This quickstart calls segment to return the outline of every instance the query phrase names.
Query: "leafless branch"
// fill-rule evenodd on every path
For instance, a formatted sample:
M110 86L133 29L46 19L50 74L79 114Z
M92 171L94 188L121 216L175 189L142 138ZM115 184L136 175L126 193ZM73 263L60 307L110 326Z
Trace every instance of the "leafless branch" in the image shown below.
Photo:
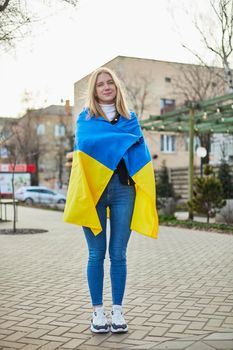
M178 97L178 99L190 100L197 101L208 99L218 95L225 92L225 84L220 73L221 69L220 68L208 67L208 69L204 66L190 65L185 66L180 66L180 71L179 78L172 78L172 85L173 91ZM184 101L180 102L183 103Z
M5 0L0 6L0 45L6 49L6 48L14 46L15 42L19 39L24 37L30 33L31 25L35 20L36 16L37 17L37 21L42 19L38 17L39 16L29 12L28 7L28 0L23 1L17 0ZM77 6L78 0L57 0L58 2L62 2L73 6ZM44 1L44 2L49 4L48 0Z
M143 116L143 113L149 108L152 102L152 95L151 86L152 82L151 79L148 74L146 75L141 74L136 77L129 77L125 80L125 76L122 76L121 72L118 71L117 73L120 78L124 83L125 89L131 104L131 106L140 120Z
M210 0L210 7L213 13L213 20L215 20L215 26L218 31L220 36L216 42L217 35L213 32L208 35L206 33L206 18L204 23L204 20L200 17L199 21L195 20L194 25L204 43L206 48L220 58L222 63L223 71L222 77L227 84L230 91L233 89L233 76L229 61L231 56L232 56L233 50L232 38L233 34L233 0ZM194 55L203 66L208 67L205 61L201 56L185 44L181 45Z

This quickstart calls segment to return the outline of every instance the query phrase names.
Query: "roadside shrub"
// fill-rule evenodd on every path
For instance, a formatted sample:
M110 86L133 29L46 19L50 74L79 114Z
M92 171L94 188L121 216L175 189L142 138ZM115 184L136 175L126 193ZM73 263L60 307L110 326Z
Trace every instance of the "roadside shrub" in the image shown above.
M207 223L209 223L210 217L215 217L216 213L227 203L223 198L223 190L222 185L219 179L215 175L211 166L207 165L205 166L204 173L205 176L201 177L197 177L194 184L193 199L190 203L189 201L188 204L196 213L203 214L207 217Z
M173 184L169 181L169 176L168 169L166 166L166 164L164 160L160 171L158 177L156 184L157 200L157 207L161 213L168 215L174 214L176 207L176 200L175 193L173 188Z
M223 191L223 198L226 199L232 199L233 197L233 177L232 177L229 164L224 160L222 160L220 165L218 173L218 177L220 180L222 185Z

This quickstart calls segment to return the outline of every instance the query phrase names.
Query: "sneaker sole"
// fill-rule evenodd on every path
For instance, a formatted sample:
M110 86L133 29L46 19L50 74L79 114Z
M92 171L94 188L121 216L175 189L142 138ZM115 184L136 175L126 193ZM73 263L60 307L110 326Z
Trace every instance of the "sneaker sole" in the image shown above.
M92 324L90 328L93 333L108 333L110 330L109 326L107 329L97 329L93 327L93 326Z
M123 329L123 328L114 329L111 325L111 332L114 333L124 333L128 332L128 325L127 328Z

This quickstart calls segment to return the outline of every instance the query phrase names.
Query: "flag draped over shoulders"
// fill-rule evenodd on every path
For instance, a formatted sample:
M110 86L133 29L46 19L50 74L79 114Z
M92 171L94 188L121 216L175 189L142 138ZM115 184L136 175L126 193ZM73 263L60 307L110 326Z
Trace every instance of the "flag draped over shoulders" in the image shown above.
M88 227L89 226L95 236L102 231L102 229L96 208L96 205L113 174L120 160L124 159L128 173L135 183L136 196L131 224L131 229L150 237L156 238L158 231L158 218L156 208L156 197L154 173L151 158L135 113L131 111L130 120L121 116L116 124L112 124L102 117L89 116L88 110L86 108L79 116L77 120L74 152L71 172L64 215L64 221L70 223Z

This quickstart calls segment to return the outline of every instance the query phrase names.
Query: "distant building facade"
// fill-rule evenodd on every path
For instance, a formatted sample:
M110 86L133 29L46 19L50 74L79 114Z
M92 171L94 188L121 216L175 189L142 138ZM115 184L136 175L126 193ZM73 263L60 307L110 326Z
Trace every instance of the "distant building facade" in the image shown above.
M18 156L17 163L32 163L36 165L37 173L32 175L32 184L42 184L55 189L61 188L68 183L70 170L65 166L66 161L65 154L73 149L73 127L72 123L73 115L73 108L69 104L67 100L65 105L52 105L45 108L32 110L28 110L22 117L11 122L15 129L12 131L12 125L9 124L5 131L9 134L12 132L11 145L15 142L18 148ZM8 154L9 161L5 156L4 163L10 162L10 154ZM3 147L3 152L7 152Z
M225 93L226 86L220 81L216 81L215 71L221 71L221 68L213 68L211 73L204 67L196 65L129 57L121 56L117 57L103 65L113 69L124 83L130 106L138 115L140 119L146 119L151 115L159 115L174 110L175 108L184 104L185 100L189 99L196 100L205 99ZM171 132L162 131L164 132L144 131L145 137L152 156L154 159L154 168L160 168L164 160L169 168L184 167L188 167L188 135ZM89 75L76 82L74 86L74 120L85 104L86 91ZM194 165L199 167L201 159L194 155ZM195 138L195 149L200 145L199 139ZM210 160L214 162L216 158L211 151Z

